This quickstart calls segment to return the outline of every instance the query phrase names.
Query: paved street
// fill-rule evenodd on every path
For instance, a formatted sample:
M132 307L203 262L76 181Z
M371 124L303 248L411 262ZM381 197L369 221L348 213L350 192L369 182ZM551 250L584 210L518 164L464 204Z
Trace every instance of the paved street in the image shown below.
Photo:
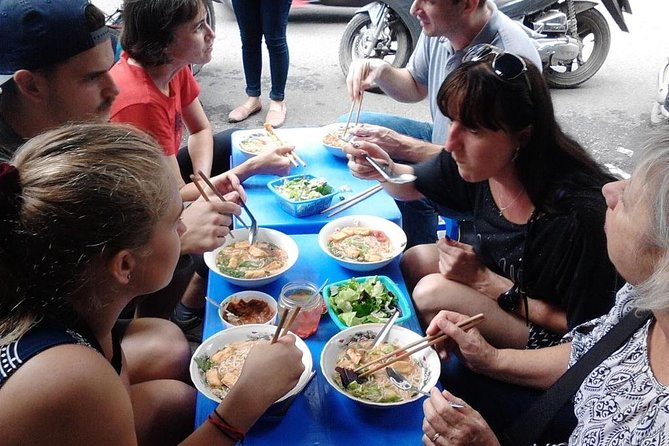
M631 156L651 130L649 119L650 104L656 93L657 71L662 58L669 55L669 40L662 22L669 18L669 3L665 0L631 0L634 15L625 15L631 33L622 33L611 20L612 44L608 59L598 74L576 90L552 90L557 115L565 129L585 145L597 159L629 172L631 168ZM355 9L317 6L292 10L288 33L291 61L286 100L289 111L286 126L318 126L330 123L349 108L344 79L338 64L338 41ZM210 118L217 130L228 128L227 113L245 99L241 55L241 45L234 16L222 5L216 3L217 35L213 60L198 76L202 89L201 99ZM427 103L400 104L383 95L367 94L364 103L364 110L401 114L424 120L429 120ZM261 113L236 126L242 128L261 127L265 115ZM265 53L263 93L266 105L269 85L268 61ZM115 0L99 0L100 6L108 8Z

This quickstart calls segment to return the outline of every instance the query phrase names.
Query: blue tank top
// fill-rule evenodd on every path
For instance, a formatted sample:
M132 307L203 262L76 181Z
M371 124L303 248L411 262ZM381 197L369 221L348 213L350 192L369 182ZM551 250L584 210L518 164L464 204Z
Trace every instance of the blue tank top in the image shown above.
M17 340L0 347L0 387L26 362L35 355L52 347L65 344L74 344L87 346L94 349L103 354L101 346L87 327L79 327L76 331L50 319L42 319L27 331ZM112 333L113 354L111 362L118 374L121 370L121 356L120 341L116 334Z

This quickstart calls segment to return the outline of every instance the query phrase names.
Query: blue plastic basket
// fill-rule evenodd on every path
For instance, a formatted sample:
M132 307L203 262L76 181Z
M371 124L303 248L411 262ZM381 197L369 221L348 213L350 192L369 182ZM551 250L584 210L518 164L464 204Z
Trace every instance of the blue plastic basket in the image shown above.
M400 310L400 315L395 323L400 324L410 318L412 311L406 296L395 282L387 276L379 275L377 276L369 276L349 279L333 283L324 288L323 295L328 311L329 315L337 327L341 330L349 327L339 317L336 311L333 307L330 300L331 299L330 290L332 286L340 286L352 280L362 283L369 279L376 277L384 286L387 290L395 296L397 306Z
M270 181L267 185L270 190L274 193L281 208L288 213L296 217L304 217L316 214L330 206L332 199L337 192L334 188L332 193L321 197L302 201L294 201L287 198L278 191L277 187L281 185L286 181L302 178L310 179L317 178L312 175L307 174L284 177Z

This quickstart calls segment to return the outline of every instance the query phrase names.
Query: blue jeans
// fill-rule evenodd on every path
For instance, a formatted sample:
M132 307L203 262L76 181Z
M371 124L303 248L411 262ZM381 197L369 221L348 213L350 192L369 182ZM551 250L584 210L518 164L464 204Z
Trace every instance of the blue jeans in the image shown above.
M261 93L262 51L262 40L263 34L269 54L271 79L270 99L282 102L284 98L289 65L289 52L286 37L287 20L292 0L232 0L233 6L240 32L242 44L242 54L246 85L246 94L251 97L259 97Z
M438 215L443 214L431 200L426 198L421 200L411 201L396 201L402 216L402 227L407 236L407 248L417 245L434 243L437 239ZM388 114L364 112L360 114L359 123L378 125L391 129L401 134L407 135L422 140L431 141L432 133L432 124ZM337 119L341 122L346 122L348 115L342 115Z

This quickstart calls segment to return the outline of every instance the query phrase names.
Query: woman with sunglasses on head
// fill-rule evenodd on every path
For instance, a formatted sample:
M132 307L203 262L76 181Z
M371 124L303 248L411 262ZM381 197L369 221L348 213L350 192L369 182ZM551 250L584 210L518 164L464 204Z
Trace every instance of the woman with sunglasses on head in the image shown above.
M452 121L443 152L415 166L397 164L377 146L361 141L347 147L350 169L358 178L380 178L361 155L366 152L398 173L413 173L418 177L415 183L404 185L384 184L385 189L398 200L413 200L426 197L441 205L470 216L470 222L462 225L461 240L440 239L437 244L419 245L406 251L402 260L402 271L424 327L442 309L472 314L483 312L487 321L479 329L490 342L499 347L536 348L557 343L567 330L582 322L605 313L613 303L613 295L620 285L618 276L606 256L603 222L605 207L599 188L611 179L579 144L564 134L555 120L549 92L539 71L522 58L487 45L472 48L459 67L443 83L438 96L439 109Z
M669 418L669 268L669 138L666 134L654 140L641 151L641 158L630 179L608 183L601 190L607 204L605 227L608 255L622 277L628 282L617 294L615 304L608 314L582 324L569 333L564 344L537 350L497 349L487 343L475 328L466 333L453 325L467 316L447 311L439 312L426 331L431 334L442 332L449 336L449 342L441 351L442 357L454 352L473 371L492 379L546 390L569 369L582 369L584 378L575 380L572 386L558 386L559 392L569 396L573 391L573 413L575 420L568 438L551 439L549 444L590 445L604 446L623 445L668 445ZM517 436L495 435L488 420L470 406L453 409L448 402L463 402L451 392L434 390L424 404L423 441L424 445L521 445ZM539 430L532 427L534 422L541 419L546 409L543 405L538 414L517 412L510 416L525 433ZM591 361L585 356L607 344L600 359ZM498 405L504 402L488 393L488 405ZM528 444L548 444L538 438L526 437ZM617 332L620 336L617 342L607 336Z
M193 434L196 389L180 381L163 379L137 383L129 382L129 364L113 328L122 309L137 296L159 290L169 282L179 256L180 235L186 230L181 220L183 205L178 189L167 171L167 160L153 140L132 127L106 124L89 124L60 128L35 137L18 150L11 164L0 163L0 429L3 445L165 445L176 444L231 445L236 443L268 406L295 385L303 369L292 335L282 337L274 344L257 345L249 354L239 380L208 421Z

